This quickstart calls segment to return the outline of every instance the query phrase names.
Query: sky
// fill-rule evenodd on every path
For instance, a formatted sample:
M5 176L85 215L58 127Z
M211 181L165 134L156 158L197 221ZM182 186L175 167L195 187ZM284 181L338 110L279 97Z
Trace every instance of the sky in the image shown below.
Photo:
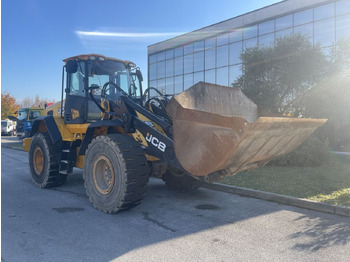
M33 98L37 95L45 99L59 101L61 97L63 59L79 54L94 53L132 61L138 65L142 71L145 78L144 85L147 86L147 46L173 37L182 34L279 2L275 0L249 0L245 1L237 0L139 0L130 1L110 0L62 0L58 1L38 0L1 0L1 90L9 93L20 103L23 98Z

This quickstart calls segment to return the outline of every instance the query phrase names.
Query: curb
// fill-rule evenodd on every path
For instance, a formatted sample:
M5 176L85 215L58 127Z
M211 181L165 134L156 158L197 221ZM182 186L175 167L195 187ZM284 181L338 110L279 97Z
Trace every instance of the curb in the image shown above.
M5 144L7 143L2 143L1 146L2 147L8 148L20 151L24 151L24 149L23 148L13 147L13 143L9 143Z
M348 207L331 205L311 200L282 195L273 193L265 192L257 190L227 185L220 184L216 183L208 184L203 187L210 189L243 196L247 197L251 197L268 201L275 202L282 204L316 211L338 215L350 217L350 208Z

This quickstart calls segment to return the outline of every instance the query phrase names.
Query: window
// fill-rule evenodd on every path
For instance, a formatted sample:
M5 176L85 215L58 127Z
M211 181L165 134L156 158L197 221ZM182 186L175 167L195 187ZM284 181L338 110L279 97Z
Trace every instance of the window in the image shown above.
M279 18L275 20L275 30L277 31L292 27L293 25L293 15L289 15L287 16L286 16Z
M257 47L257 38L251 38L253 39L244 40L243 43L243 47L244 49Z
M319 21L314 23L314 43L320 43L322 47L333 45L335 40L335 22L333 17L332 19L330 19Z
M165 76L165 61L161 61L163 62L158 62L157 65L157 76L158 80L160 78L164 78Z
M19 110L18 115L18 119L22 121L27 120L28 114L28 109L24 110L26 109L21 109L23 110Z
M195 84L201 81L204 81L204 71L199 72L195 73L194 74L194 78L193 83Z
M255 26L249 26L251 27L244 28L243 33L243 38L245 39L252 38L257 36L257 25L253 25Z
M217 69L216 74L216 83L220 85L228 86L228 67L225 67Z
M161 61L165 60L165 52L160 52L162 53L158 53L157 56L157 60L158 62Z
M194 50L194 52L196 52L204 50L204 42L203 40L198 42L197 42L193 44Z
M288 29L279 31L275 33L275 37L276 39L278 38L282 38L293 33L293 29L291 28Z
M195 53L194 54L194 72L200 71L204 70L204 51L199 52Z
M157 81L150 81L149 83L149 87L157 88Z
M215 69L211 69L213 70L209 70L205 71L205 82L212 83L216 84L215 83Z
M183 74L183 57L179 57L175 58L175 65L174 63L175 68L174 73L175 71L175 75Z
M188 89L189 87L193 86L193 73L189 74L184 75L184 90Z
M165 79L161 79L157 81L157 89L164 94L165 93L165 89L166 83Z
M166 83L165 94L172 94L170 95L174 94L174 77L169 77L171 78L166 78Z
M68 75L69 79L69 87L70 91L69 94L72 95L85 96L84 85L84 81L83 81L85 70L85 63L79 63L78 69L76 73L73 73Z
M238 29L234 31L229 34L229 41L230 43L240 41L242 40L242 32L244 32L240 29Z
M229 83L230 85L235 82L238 77L242 74L241 65L233 65L235 66L230 66L229 73Z
M186 54L190 54L193 53L194 48L193 50L193 44L188 45L184 46L184 52L185 56Z
M334 7L334 3L330 3L332 4L328 4L324 5L314 8L314 20L320 20L330 18L334 16L335 11Z
M151 55L149 57L149 63L155 63L157 60L157 55L155 54Z
M216 47L216 38L209 38L211 39L206 39L205 42L205 49L213 48Z
M166 59L172 59L174 56L174 50L173 49L171 50L166 51Z
M311 23L313 20L313 11L314 10L310 9L308 10L307 10L300 12L294 14L294 25L296 26L308 23Z
M241 56L242 50L242 42L238 42L236 43L230 44L230 52L229 63L232 64L236 64L241 63L240 54Z
M302 35L304 35L310 38L314 37L313 36L313 25L311 22L310 24L306 24L299 26L298 26L294 28L294 32L295 34L300 33Z
M229 38L229 34L224 34L217 37L217 46L227 45L228 43Z
M273 46L274 44L274 34L272 33L268 34L262 36L259 36L259 47L266 47Z
M216 50L214 49L210 49L205 51L205 69L208 69L215 68L216 54Z
M166 60L166 77L170 77L174 75L174 59L169 59L171 60Z
M228 66L228 57L229 59L228 51L228 45L223 45L225 46L218 47L217 50L217 62L216 67Z
M179 47L175 49L174 50L174 56L176 57L184 55L183 54L183 47Z
M155 80L157 78L156 73L157 64L150 64L149 67L149 76L150 80Z
M180 76L176 76L175 79L175 91L174 89L175 94L179 94L179 93L183 92L183 77L182 75Z
M345 38L350 38L350 15L344 15L346 16L341 16L337 17L336 22L336 26L337 26L336 30L336 34L337 40L338 41Z
M261 24L259 24L259 35L263 35L265 34L272 33L274 30L274 20L270 20L272 21L268 21Z
M337 1L336 4L336 15L342 15L348 13L350 13L350 4L348 0L340 0L342 1Z
M193 54L189 54L191 55L185 55L184 58L184 71L185 75L187 73L192 73L193 71Z
M30 109L29 120L33 120L39 117L40 117L40 115L41 111L31 111Z

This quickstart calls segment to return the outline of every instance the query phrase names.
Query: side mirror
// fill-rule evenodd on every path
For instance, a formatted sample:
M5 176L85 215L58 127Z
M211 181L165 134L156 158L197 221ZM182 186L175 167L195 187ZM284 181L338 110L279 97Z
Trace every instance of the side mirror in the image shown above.
M143 78L142 73L138 68L136 71L136 74L140 81L143 81Z
M78 62L74 60L68 60L65 67L66 67L66 72L69 73L76 73L78 68Z

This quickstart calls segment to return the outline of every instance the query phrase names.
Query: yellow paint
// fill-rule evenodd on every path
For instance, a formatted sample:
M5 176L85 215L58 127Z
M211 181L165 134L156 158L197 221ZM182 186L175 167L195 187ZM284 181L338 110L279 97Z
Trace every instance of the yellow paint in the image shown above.
M82 140L85 134L87 129L90 124L89 123L85 124L65 124L63 119L60 117L54 117L56 123L61 134L63 142L64 141L69 141Z
M30 144L32 139L30 136L29 138L25 138L23 141L23 145L24 151L29 152L30 146Z
M138 117L141 121L146 122L144 121L152 122L152 125L153 123L155 129L164 134L165 134L165 133L161 127L155 123L153 122L149 119L143 115L138 112L136 112Z
M84 163L85 155L79 155L81 156L77 155L76 163L75 162L75 167L83 169ZM77 154L78 154L79 150L79 148L77 148Z

